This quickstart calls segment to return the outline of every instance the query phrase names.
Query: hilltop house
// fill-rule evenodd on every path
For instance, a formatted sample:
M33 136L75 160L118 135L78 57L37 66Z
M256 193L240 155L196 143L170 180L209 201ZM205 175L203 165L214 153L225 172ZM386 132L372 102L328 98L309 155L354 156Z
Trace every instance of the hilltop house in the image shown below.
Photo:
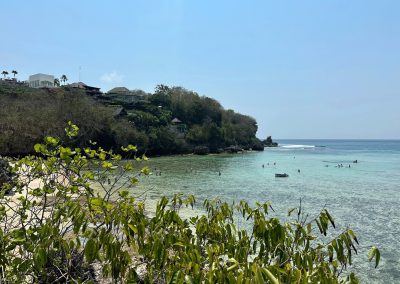
M171 120L171 124L169 125L169 129L174 133L175 133L176 138L180 138L183 139L185 135L187 127L186 126L182 121L177 118L175 118Z
M86 91L85 92L89 95L94 96L98 96L102 95L102 93L98 87L89 86L82 82L77 82L75 83L69 84L68 87L81 89Z
M37 74L36 74L29 76L29 86L33 88L53 88L54 86L54 76L40 73L39 73Z
M107 92L107 97L113 100L122 102L123 103L136 103L136 102L145 100L147 96L147 93L143 92L144 91L134 90L132 91L124 87L116 87Z

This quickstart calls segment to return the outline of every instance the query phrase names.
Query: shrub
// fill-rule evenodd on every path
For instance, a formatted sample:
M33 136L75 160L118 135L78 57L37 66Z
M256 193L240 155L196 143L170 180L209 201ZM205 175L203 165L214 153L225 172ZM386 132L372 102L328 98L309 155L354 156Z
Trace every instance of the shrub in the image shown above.
M305 218L301 208L289 210L289 215L296 213L292 220L284 222L268 215L272 208L269 203L257 204L253 207L243 200L234 205L218 200L206 200L203 204L204 213L184 220L179 213L182 206L195 206L195 197L190 195L184 199L180 194L169 199L164 197L159 200L153 215L146 214L144 202L131 195L128 191L139 181L139 175L148 175L151 171L146 167L139 167L146 157L135 157L136 147L131 145L120 150L133 155L131 160L122 160L120 155L92 146L84 149L64 147L58 138L46 137L44 143L35 145L36 156L28 156L13 162L12 170L16 175L13 179L15 195L11 197L2 194L0 212L0 278L2 283L24 283L73 282L88 283L94 281L95 269L100 264L102 277L109 277L116 283L298 283L358 283L354 273L343 275L357 253L358 240L352 229L345 229L329 239L328 228L335 227L334 219L325 208L313 219ZM78 128L70 122L65 132L69 138L78 135ZM369 256L378 266L380 255L379 250L372 246Z

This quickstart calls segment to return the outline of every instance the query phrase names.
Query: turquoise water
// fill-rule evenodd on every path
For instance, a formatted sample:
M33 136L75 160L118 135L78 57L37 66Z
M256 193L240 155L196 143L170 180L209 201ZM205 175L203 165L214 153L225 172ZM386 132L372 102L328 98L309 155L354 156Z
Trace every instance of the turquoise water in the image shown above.
M252 203L259 201L272 201L277 216L285 218L287 209L298 206L300 198L306 211L312 215L317 213L325 206L335 218L336 223L340 224L342 228L349 226L358 234L361 246L354 268L366 283L400 283L400 141L300 140L277 141L283 146L276 148L268 148L263 152L250 152L232 155L228 154L203 156L179 156L151 158L150 165L154 173L161 171L161 175L153 175L142 179L136 191L141 192L146 191L146 198L152 200L163 195L169 196L176 192L193 193L200 199L218 197L227 201L235 201L244 199ZM367 248L372 245L377 245L381 250L381 266L377 269L367 262ZM289 178L275 178L275 173L289 173ZM355 159L359 163L352 163ZM336 166L343 163L343 167Z

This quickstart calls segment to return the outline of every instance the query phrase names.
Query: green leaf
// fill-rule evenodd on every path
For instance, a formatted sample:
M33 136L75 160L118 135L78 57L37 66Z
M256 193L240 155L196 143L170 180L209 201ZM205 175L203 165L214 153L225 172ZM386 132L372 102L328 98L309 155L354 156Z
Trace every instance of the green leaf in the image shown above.
M133 184L133 185L138 183L139 182L138 178L134 177L130 179L131 184Z
M275 284L279 284L279 282L277 278L266 268L261 268L263 272L267 277L271 283Z
M36 269L41 270L46 263L47 259L46 250L42 248L38 248L34 255L34 265Z
M99 154L99 159L103 161L106 159L106 153L102 152Z
M264 277L263 277L261 268L257 268L256 271L256 282L257 284L261 284L265 283Z
M335 225L333 217L331 217L331 216L326 209L325 212L330 222L334 228L336 228Z
M185 278L185 282L189 284L193 284L194 283L193 278L189 275L185 275L184 280Z
M174 272L174 273L171 279L168 283L171 284L177 284L178 282L179 277L181 273L181 271L178 271Z
M69 138L76 137L78 135L79 131L79 130L78 126L74 125L70 120L68 123L68 125L65 129L66 134Z
M35 144L34 147L35 152L40 153L44 153L46 149L46 147L42 144Z
M137 226L136 228L133 224L128 224L129 227L136 235L138 232Z
M103 200L100 198L90 198L90 204L93 206L99 206L99 207L103 205Z
M92 171L88 171L86 174L86 177L90 180L94 180L94 173Z
M90 262L93 261L96 257L98 252L98 248L97 244L93 239L89 239L86 243L84 250L84 253L85 257L89 263Z
M141 170L141 174L142 173L146 175L149 175L150 173L150 168L146 166L147 167L143 167Z
M229 272L236 268L237 266L238 268L238 263L236 259L232 258L227 261L231 263L233 262L233 264L229 267L227 268L227 272Z
M371 262L374 257L375 259L375 268L379 265L380 257L380 253L379 249L374 246L372 246L368 252L368 260Z

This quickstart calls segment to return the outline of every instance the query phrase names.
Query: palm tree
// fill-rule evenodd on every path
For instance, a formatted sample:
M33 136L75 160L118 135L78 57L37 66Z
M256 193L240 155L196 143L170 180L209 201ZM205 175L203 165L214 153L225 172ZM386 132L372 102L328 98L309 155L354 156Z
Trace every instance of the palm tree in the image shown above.
M6 71L2 71L2 76L3 74L5 80L6 76L6 75L10 74Z
M62 75L60 78L60 82L61 80L65 85L66 81L68 81L68 79L66 75Z
M60 80L57 78L55 78L54 81L54 86L55 86L59 87L60 85Z
M14 76L14 80L15 78L15 76L19 73L15 70L11 70L13 71L11 72Z

